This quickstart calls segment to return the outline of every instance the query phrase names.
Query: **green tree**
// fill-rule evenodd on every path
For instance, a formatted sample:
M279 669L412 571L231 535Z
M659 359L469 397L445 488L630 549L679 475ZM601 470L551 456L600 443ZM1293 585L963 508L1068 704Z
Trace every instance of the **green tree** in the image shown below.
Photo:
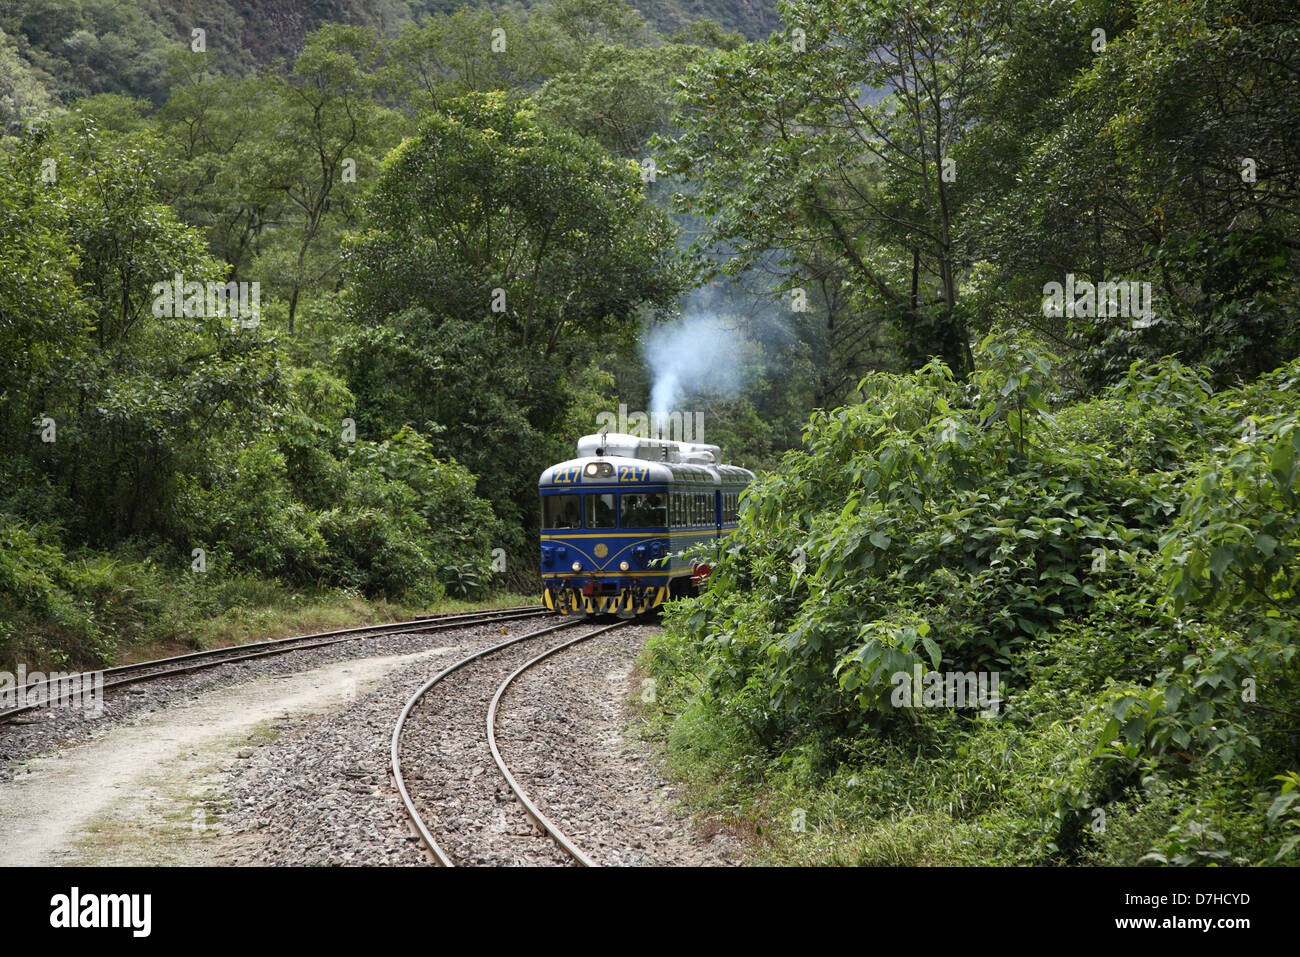
M197 467L209 456L208 442L233 442L261 431L281 390L278 364L260 333L209 309L204 296L187 315L181 303L160 303L158 286L223 279L221 264L209 257L200 233L179 223L154 192L162 144L147 131L119 135L99 128L89 117L74 114L64 128L35 143L9 171L10 183L37 214L47 209L57 213L27 238L64 248L57 274L40 277L46 290L15 301L41 303L20 326L13 354L30 356L7 383L6 415L33 420L48 416L57 429L54 442L23 442L24 458L62 490L69 507L59 519L85 540L104 542L127 536L165 536L171 530L169 507L174 472ZM47 184L40 177L51 159L58 179ZM61 310L58 316L46 314L46 306Z
M362 408L366 427L383 433L406 423L429 434L439 457L453 457L480 477L480 489L510 528L511 547L525 548L524 529L535 526L535 475L518 463L554 461L571 447L567 409L587 387L576 379L620 325L672 304L680 287L671 222L645 198L637 165L612 159L595 143L539 121L531 107L497 93L466 96L425 119L418 133L391 153L367 201L364 224L347 251L349 308L358 328L338 344L334 354Z
M959 216L961 199L951 155L971 120L971 99L998 44L1006 13L998 3L955 4L937 0L919 5L883 2L850 9L820 0L807 0L782 7L790 29L765 43L718 54L689 72L684 84L680 121L684 131L672 144L667 167L697 185L698 195L684 194L684 207L709 217L704 244L735 247L732 270L757 261L773 249L787 249L798 263L791 275L839 275L854 288L857 309L882 313L899 323L901 335L917 339L918 359L938 353L958 373L972 367L965 321L958 306L960 277L971 253Z
M1006 323L1031 328L1072 352L1091 387L1123 376L1133 360L1173 354L1212 366L1219 383L1269 370L1300 351L1296 306L1297 145L1295 96L1297 22L1285 3L1244 4L1230 0L1181 0L1171 3L1080 3L1023 9L1007 32L1003 55L977 99L975 131L966 138L965 152L990 160L970 166L971 216L981 224L979 326ZM1040 309L1044 282L1062 282L1067 271L1095 284L1117 278L1150 282L1154 295L1154 322L1137 328L1126 318L1050 318Z
M557 125L562 125L599 142L615 155L636 156L653 134L668 133L672 107L671 83L702 52L701 48L674 44L651 48L630 48L622 46L604 46L591 48L578 70L549 78L534 97L539 115Z
M263 77L240 78L221 75L210 69L210 57L185 51L172 57L171 96L154 118L161 136L171 145L175 155L164 176L162 187L182 220L205 229L212 253L228 263L230 276L247 277L274 219L279 216L284 196L267 188L256 160L263 151L261 141L274 133L273 119L282 105L276 96L277 86Z
M265 81L270 87L271 122L257 139L235 154L235 161L246 162L259 193L278 198L276 229L252 269L267 276L288 299L288 330L292 336L299 300L305 288L317 286L331 276L339 280L337 246L342 230L353 223L358 186L371 175L384 145L395 141L397 116L374 101L377 37L368 29L330 24L312 33L288 77L268 76Z
M366 204L366 227L348 249L351 309L358 320L371 324L418 306L434 314L481 322L491 329L492 338L519 356L551 357L568 335L596 342L606 324L633 318L643 306L666 307L678 291L671 223L645 199L637 165L612 160L594 143L539 122L530 106L513 104L502 94L468 96L449 105L447 113L429 115L416 135L391 153Z

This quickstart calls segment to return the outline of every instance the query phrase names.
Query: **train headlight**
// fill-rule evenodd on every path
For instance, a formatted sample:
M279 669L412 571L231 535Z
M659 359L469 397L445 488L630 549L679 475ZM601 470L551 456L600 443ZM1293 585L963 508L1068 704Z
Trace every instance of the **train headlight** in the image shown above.
M585 471L586 475L595 477L599 472L598 463L590 463L586 466Z
M622 561L619 566L620 570L624 571L628 571L630 567L628 561Z
M581 566L580 562L576 561L572 563L572 570L576 572L581 570Z

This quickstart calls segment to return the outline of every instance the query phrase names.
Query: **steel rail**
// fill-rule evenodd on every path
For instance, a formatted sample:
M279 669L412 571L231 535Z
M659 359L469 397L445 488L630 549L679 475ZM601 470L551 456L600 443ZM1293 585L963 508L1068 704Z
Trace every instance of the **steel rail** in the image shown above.
M482 658L511 646L552 632L586 623L582 618L567 621L515 637L480 650L459 660L436 674L417 689L407 701L395 724L391 742L391 771L394 783L404 805L407 814L414 826L418 835L438 864L447 867L455 866L451 859L443 850L427 827L407 789L401 769L400 742L405 723L412 711L430 690L449 675Z
M495 730L495 721L500 701L515 679L531 668L552 655L607 632L625 626L631 622L621 621L564 642L545 651L523 664L504 680L497 690L489 706L486 723L487 733L490 749L498 767L511 789L532 819L543 831L551 836L565 851L583 866L592 867L599 866L576 846L529 798L510 771L497 745Z
M483 611L424 617L403 622L385 623L237 645L131 664L78 675L84 679L86 674L115 675L119 677L103 683L101 690L123 687L152 680L184 675L229 664L329 646L345 642L397 634L431 632L552 615L547 609L530 606L526 608L492 609ZM52 687L57 683L54 679L30 683L17 690L25 696L35 689L46 687L46 700L0 711L0 723L48 705Z

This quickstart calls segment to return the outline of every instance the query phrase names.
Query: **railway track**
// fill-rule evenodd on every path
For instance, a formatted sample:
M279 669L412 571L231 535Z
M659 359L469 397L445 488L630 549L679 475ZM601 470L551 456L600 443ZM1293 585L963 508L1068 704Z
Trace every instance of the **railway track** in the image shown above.
M184 675L224 665L386 635L433 632L552 615L548 610L533 605L483 611L424 616L406 621L328 631L202 651L101 670L104 691L159 679ZM19 690L28 703L0 711L0 725L22 715L45 707L51 690L57 692L57 681L47 680L29 683ZM40 700L30 701L33 694Z
M391 744L391 773L408 817L417 835L437 863L444 866L455 866L452 857L434 836L429 821L418 805L436 804L443 799L430 788L423 774L419 774L420 785L413 795L403 763L402 743L403 733L415 713L429 703L434 688L445 692L447 679L464 674L478 665L497 664L499 673L509 670L507 676L495 685L482 725L488 750L510 793L527 815L567 858L583 866L596 866L531 800L511 772L497 745L496 720L502 698L517 678L542 661L575 645L629 624L623 621L593 628L590 623L577 620L563 622L513 637L468 655L439 672L419 687L407 702L395 724ZM549 647L512 668L517 655L510 654L516 647L579 625L589 628L579 635ZM494 685L482 683L491 671L476 676L477 683L485 689ZM473 778L482 768L464 769ZM428 761L428 749L419 753ZM434 721L430 729L443 723Z

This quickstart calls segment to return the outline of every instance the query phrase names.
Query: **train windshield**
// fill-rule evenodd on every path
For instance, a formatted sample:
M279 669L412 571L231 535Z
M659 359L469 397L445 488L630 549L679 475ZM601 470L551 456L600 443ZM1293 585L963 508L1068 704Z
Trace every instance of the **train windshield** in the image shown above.
M587 493L585 497L586 509L586 527L590 529L600 529L615 528L617 524L617 511L614 493Z
M667 523L667 514L666 495L662 493L622 493L622 528L644 528L665 527Z
M542 529L572 529L580 527L579 495L575 494L553 494L542 496Z

